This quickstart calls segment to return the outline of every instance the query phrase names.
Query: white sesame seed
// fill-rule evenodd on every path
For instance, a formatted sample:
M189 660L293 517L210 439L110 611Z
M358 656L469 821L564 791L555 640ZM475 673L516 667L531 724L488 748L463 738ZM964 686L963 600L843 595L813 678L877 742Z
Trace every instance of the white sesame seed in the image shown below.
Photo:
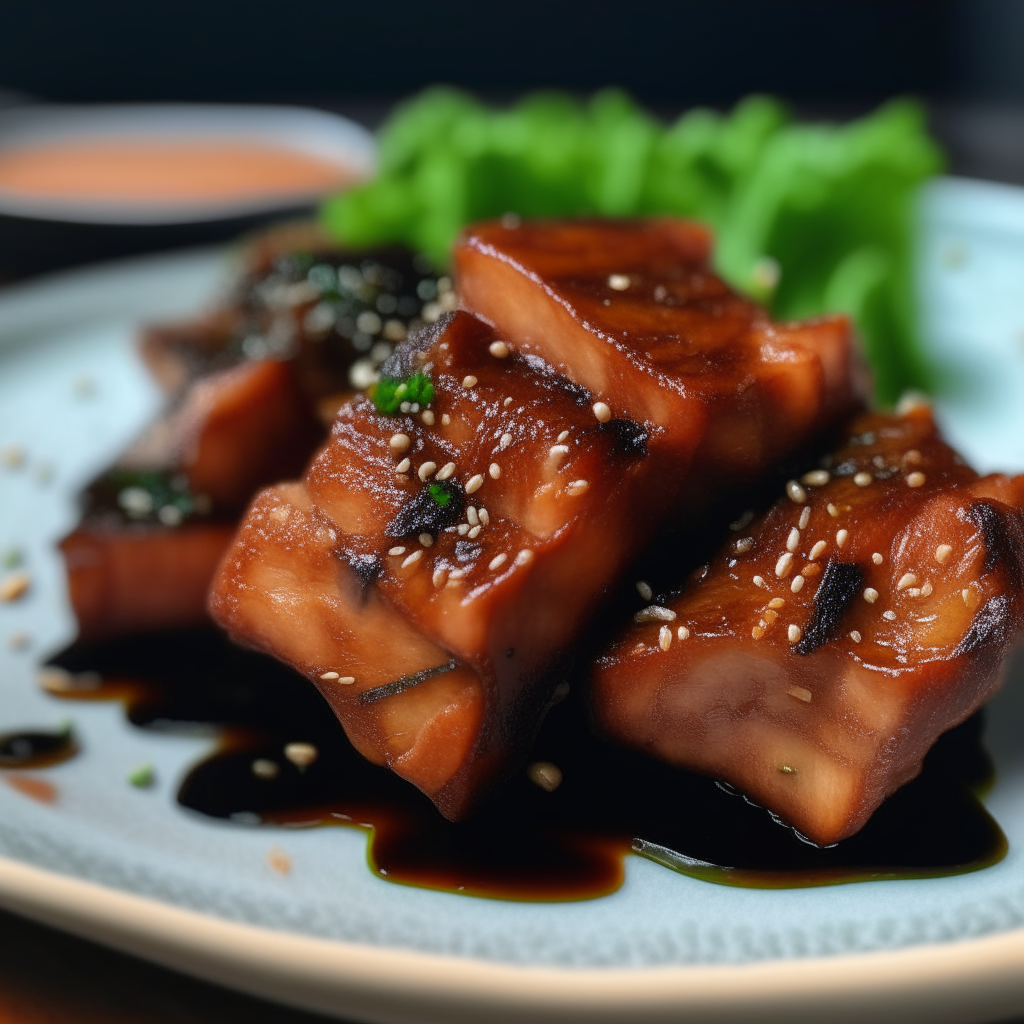
M651 605L641 610L634 614L634 622L641 623L656 621L662 621L667 622L672 621L677 617L675 612L662 606L655 605Z
M432 575L432 583L435 588L439 589L444 586L448 575L447 570L440 568L436 568Z
M933 591L933 587L931 583L926 581L921 588L921 596L928 597Z
M608 287L617 291L626 291L630 286L630 279L628 275L622 274L611 274L607 280Z
M801 478L801 482L808 486L814 486L818 487L826 485L830 479L830 475L828 471L821 469L806 472Z
M935 551L935 558L938 563L943 564L947 561L952 553L952 547L947 544L940 544Z
M488 469L488 475L494 480L500 479L501 471L500 466L496 463L491 463Z
M325 681L334 681L339 679L339 673L335 671L328 671L321 674L319 678Z
M776 576L783 579L791 570L793 562L793 555L787 552L778 559L775 569Z
M924 484L926 479L924 474L918 470L909 474L906 478L906 483L909 487L914 488L920 487Z
M495 570L501 567L507 560L507 554L501 553L492 559L489 564L489 570Z
M850 639L856 643L860 643L862 639L862 636L860 632L856 630L852 630L849 634Z
M474 539L480 535L482 528L479 524L470 528L467 535L470 539Z
M441 422L443 426L448 426L451 422L451 416L447 413L443 413L441 418Z
M409 448L411 441L408 435L401 433L396 433L389 439L389 445L392 451L399 453L404 451Z
M589 481L582 479L571 481L565 488L565 492L571 496L578 496L586 492L589 488Z
M421 481L426 481L430 476L434 474L437 468L436 463L429 461L422 464L419 468L417 474Z
M734 546L736 553L743 554L751 550L754 542L752 537L744 537L736 540Z
M845 545L849 535L848 530L844 529L840 529L836 535L836 545L841 548Z
M799 546L800 542L800 531L796 528L792 528L787 538L786 547L789 552L795 552Z
M854 475L853 480L858 487L865 487L869 485L874 481L871 473L862 471Z
M785 489L787 496L795 503L802 504L806 502L807 498L805 489L795 480L791 480L787 482Z
M834 518L839 517L839 510L834 504L830 503L827 506L827 510L830 516Z
M802 510L798 526L800 530L804 530L809 523L811 512L810 506L807 506Z
M802 636L802 632L801 627L795 624L790 624L787 631L787 636L790 643L795 644L799 642Z
M397 473L403 474L408 472L411 467L411 462L409 458L404 458L395 468Z
M268 780L277 777L280 771L280 766L275 762L269 759L263 758L257 758L251 764L251 770L252 774L261 779Z
M505 358L509 355L510 349L506 342L499 340L492 342L489 346L489 352L493 357L501 359Z
M756 575L752 578L752 582L757 586L762 588L766 586L764 579L760 575Z
M512 442L512 435L506 431L501 437L499 441L499 448L503 450L507 449Z
M895 620L896 616L895 612L891 610L887 610L882 613L882 617L887 620L891 621Z
M684 640L688 639L690 635L690 631L688 627L684 626L680 626L677 631L677 635L679 640Z
M794 593L798 593L802 588L804 584L804 577L798 574L793 579L791 585L791 591Z
M484 477L480 474L476 474L465 484L465 493L470 494L475 493L484 484Z
M916 587L908 588L906 592L909 597L914 598L920 597L922 592L920 588Z
M882 555L879 551L872 554L872 562L876 565L881 565L884 559Z
M533 551L529 549L520 550L515 559L515 564L522 566L528 565L534 559Z
M785 599L778 597L774 597L768 604L768 608L773 609L778 609L782 608L785 604Z
M877 590L869 587L864 590L863 594L864 600L871 604L875 603L879 595Z
M903 457L903 461L908 464L920 464L922 457L921 452L915 449L911 449L906 452Z
M662 651L667 652L671 647L673 636L672 631L668 626L662 625L659 631L659 645Z
M557 441L560 443L565 441L569 436L569 430L564 430L557 436Z
M527 769L528 778L536 785L547 792L553 792L560 786L563 780L563 774L556 764L548 762L533 762Z
M473 375L466 375L462 382L462 387L465 389L471 389L477 385L478 381L477 377Z
M400 556L406 553L406 548L403 546L396 546L391 548L388 552L389 556Z
M457 533L461 536L465 536L468 532L470 528L469 523L459 523L457 529Z
M303 742L293 742L287 744L284 748L285 757L294 764L301 769L307 768L316 761L319 755L318 748L312 744Z
M0 601L7 602L14 601L21 597L28 591L31 581L29 575L23 572L18 572L9 576L0 583Z
M441 481L446 480L454 474L456 467L454 462L449 462L442 467L436 474L436 480Z
M401 568L404 569L414 565L422 558L423 554L422 550L416 550L405 558L402 564Z
M751 510L747 510L735 521L729 525L729 529L734 532L737 532L745 528L754 518L754 512Z
M513 402L512 397L506 397L503 402L503 407L508 408Z
M609 421L612 416L612 411L607 403L599 401L592 406L592 411L599 422L604 423Z
M485 526L489 524L489 514L486 508L481 507L478 511L478 516L481 523Z
M644 601L651 601L653 595L653 591L649 583L644 580L637 580L635 586L637 591Z
M425 532L418 534L418 541L424 548L428 548L432 546L434 542L433 536L430 533Z
M917 578L915 574L911 573L907 573L902 576L897 585L897 591L903 590L909 587L914 587L917 583Z
M337 682L342 685L351 685L355 683L356 679L352 676L343 676L338 679Z
M820 540L812 546L809 555L809 560L814 561L824 552L827 546L825 541Z
M421 415L421 419L426 425L431 426L435 424L435 413L431 410L424 410Z
M473 505L467 506L466 515L467 520L472 527L479 523L479 519L477 511Z
M763 626L755 625L751 631L752 638L756 640L761 638L764 634L765 630Z
M812 699L812 693L805 688L794 685L787 688L787 694L788 694L803 702L810 702Z
M556 461L561 461L561 459L569 453L569 447L562 444L556 444L549 449L549 457Z

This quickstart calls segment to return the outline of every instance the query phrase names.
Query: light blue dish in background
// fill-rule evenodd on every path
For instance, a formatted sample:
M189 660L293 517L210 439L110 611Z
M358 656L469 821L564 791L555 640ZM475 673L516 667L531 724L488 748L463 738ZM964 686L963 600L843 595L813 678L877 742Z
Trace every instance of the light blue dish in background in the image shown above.
M999 778L986 804L1009 837L1009 854L993 868L950 878L877 882L781 891L733 888L701 882L631 856L622 890L597 900L555 904L492 901L389 884L367 870L365 834L340 828L293 831L245 827L208 820L179 808L174 797L181 776L213 742L210 737L143 731L130 727L117 703L66 703L47 696L34 683L38 661L69 642L75 633L54 543L75 525L75 493L112 459L155 413L161 397L133 351L139 321L191 313L210 300L222 279L226 258L219 252L160 257L70 274L9 290L0 297L0 553L11 544L23 549L33 588L24 600L0 606L0 731L55 726L71 715L84 752L66 764L34 773L58 787L57 803L42 805L0 782L0 903L132 949L130 913L115 934L99 912L62 921L58 906L43 913L21 892L23 866L53 872L63 884L85 882L261 930L269 948L306 935L404 963L402 950L439 956L436 969L454 993L473 965L544 967L550 978L592 977L588 968L688 968L801 961L816 961L919 947L938 950L963 940L1008 936L1024 926L1024 657L1018 656L1005 689L991 704L987 740ZM931 185L922 203L920 285L927 349L949 386L935 406L948 437L979 470L1024 471L1024 190L946 178ZM381 1020L472 1019L509 994L497 987L441 1008L424 987L418 1011L349 1000L342 971L332 998L329 971L316 998L274 980L253 959L251 976L224 968L212 956L202 974L286 1000ZM584 999L535 985L539 1018L570 1019ZM664 1014L704 1014L684 974ZM146 760L156 767L157 784L147 791L129 786L126 773ZM998 1006L1024 1012L1024 958L1018 986ZM634 970L638 1019L663 1019L640 1005L646 970ZM272 848L286 852L293 870L282 876L267 862ZM5 466L1 457L8 446L25 453L23 466ZM26 650L11 650L7 639L21 632L32 638ZM945 1019L977 1019L953 1001ZM725 984L715 1006L737 1012ZM140 941L139 951L186 965Z

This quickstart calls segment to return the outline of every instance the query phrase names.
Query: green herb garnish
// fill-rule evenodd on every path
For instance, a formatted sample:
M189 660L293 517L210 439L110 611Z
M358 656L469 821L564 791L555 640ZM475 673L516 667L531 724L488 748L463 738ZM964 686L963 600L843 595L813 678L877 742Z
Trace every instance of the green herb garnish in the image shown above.
M404 380L386 377L380 379L369 392L378 411L386 415L394 415L399 412L403 402L425 406L431 402L434 396L434 388L428 376L420 371Z
M443 508L447 506L451 499L452 495L443 485L435 483L431 483L428 488L431 497L437 505Z

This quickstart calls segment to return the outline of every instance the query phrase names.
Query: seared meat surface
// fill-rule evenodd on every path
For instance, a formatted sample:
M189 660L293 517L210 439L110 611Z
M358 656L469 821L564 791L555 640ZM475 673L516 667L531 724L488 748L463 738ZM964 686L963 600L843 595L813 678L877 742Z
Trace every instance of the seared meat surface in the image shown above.
M843 447L796 481L766 514L738 530L734 539L675 596L643 608L598 661L592 680L593 714L603 733L674 764L724 779L818 844L831 844L857 831L886 797L919 773L924 756L940 734L969 717L999 686L1001 662L1024 624L1024 517L1020 510L1024 481L995 476L981 479L938 437L929 409L920 408L905 416L865 415L853 421Z

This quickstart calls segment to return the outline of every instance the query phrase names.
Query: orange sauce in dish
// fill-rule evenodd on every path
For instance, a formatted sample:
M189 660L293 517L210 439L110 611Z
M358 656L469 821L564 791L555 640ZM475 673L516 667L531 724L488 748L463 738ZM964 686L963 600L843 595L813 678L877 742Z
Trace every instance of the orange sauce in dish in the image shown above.
M124 141L66 141L0 150L0 191L25 196L80 200L186 202L242 199L327 192L353 182L357 176L354 170L305 153L264 143L197 139L172 142L146 140Z

